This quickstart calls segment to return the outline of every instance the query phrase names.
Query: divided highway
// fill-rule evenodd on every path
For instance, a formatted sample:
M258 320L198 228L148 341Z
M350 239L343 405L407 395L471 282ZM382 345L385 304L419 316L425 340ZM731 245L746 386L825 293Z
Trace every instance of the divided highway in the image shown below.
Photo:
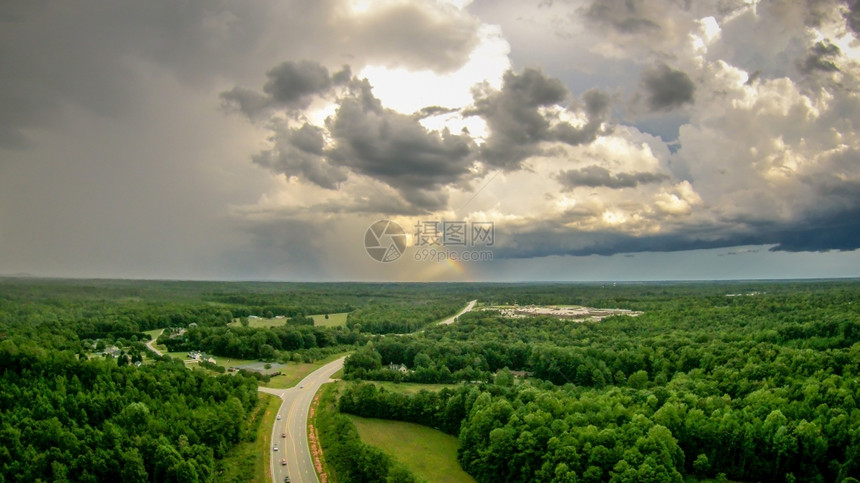
M478 300L471 300L465 308L455 315L441 322L440 321L440 325L449 325L453 323L456 319L465 313L471 311Z
M311 458L307 436L307 420L309 409L315 394L322 384L328 381L333 374L343 367L345 356L323 366L304 378L297 386L287 389L258 388L260 391L276 395L283 400L278 413L281 419L276 419L272 432L272 441L279 449L267 448L271 453L271 473L275 483L283 482L285 476L289 476L291 483L319 483ZM287 465L281 464L285 457Z
M276 419L272 432L273 447L267 448L271 453L271 473L275 483L283 482L285 476L289 476L291 483L319 483L311 458L307 436L307 417L314 396L322 384L328 381L333 374L343 367L345 356L318 369L303 379L297 386L287 389L276 389L260 387L260 391L278 396L283 400L278 413L280 419ZM461 312L439 323L443 324L451 324L461 315L473 309L477 300L472 300ZM281 464L286 458L286 465ZM274 451L274 445L279 449Z

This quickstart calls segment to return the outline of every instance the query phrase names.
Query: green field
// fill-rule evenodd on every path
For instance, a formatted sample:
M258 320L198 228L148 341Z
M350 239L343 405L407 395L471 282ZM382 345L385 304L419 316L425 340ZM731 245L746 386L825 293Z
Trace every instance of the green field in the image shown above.
M328 327L341 327L346 326L347 318L349 313L333 313L335 314L330 314L328 319L325 318L325 314L316 315L312 315L309 317L313 318L315 326Z
M440 391L445 388L455 388L457 384L433 384L411 383L401 383L374 381L373 383L380 387L384 388L389 391L396 393L411 395L417 393L423 389L432 392Z
M309 315L314 321L314 325L320 327L337 327L346 325L348 313L334 313L328 314L329 318L325 318L326 314ZM249 319L248 327L255 328L268 328L286 325L289 318L256 318L254 319ZM227 325L237 327L241 325L237 319Z
M223 482L243 481L253 483L263 483L271 481L270 464L272 427L277 413L282 401L278 397L264 393L259 393L259 401L248 427L255 430L255 440L251 442L241 442L231 449L224 459L218 463L219 472L214 481ZM256 424L256 428L252 428Z
M144 333L148 334L154 340L158 338L164 330L165 329L153 329L155 330L144 331Z
M474 482L476 481L462 469L457 460L458 441L456 437L418 424L394 421L364 418L350 415L349 417L357 429L362 441L379 448L406 466L417 476L433 482L447 483Z
M253 328L268 328L285 325L288 319L280 318L282 319L272 318L257 318L253 319L248 319L248 327ZM232 322L228 323L228 326L238 327L242 324L235 318Z

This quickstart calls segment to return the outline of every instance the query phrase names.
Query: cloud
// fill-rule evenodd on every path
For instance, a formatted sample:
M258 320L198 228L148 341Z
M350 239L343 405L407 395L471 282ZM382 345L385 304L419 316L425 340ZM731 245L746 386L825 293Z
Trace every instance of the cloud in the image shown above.
M695 85L688 75L684 71L675 70L664 64L660 64L644 71L642 75L642 84L645 89L649 107L653 111L667 111L675 109L687 103L692 103L694 99Z
M406 200L420 210L437 210L445 207L447 196L439 189L460 181L469 171L477 148L471 137L443 131L430 131L419 122L423 114L417 116L404 114L385 108L372 92L372 87L367 80L351 79L342 91L333 92L338 77L343 84L348 67L331 77L325 68L312 62L283 63L268 73L269 79L263 88L266 93L261 102L241 104L243 98L235 98L236 88L222 95L228 100L238 102L242 110L253 119L262 111L269 112L268 126L274 133L270 140L273 146L252 157L255 163L287 176L297 176L320 187L333 190L346 180L350 173L381 181L398 191ZM310 105L308 97L314 95L334 96L336 109L320 127L306 122L299 127L290 127L290 122L279 119L275 106L297 114ZM260 94L249 90L246 98L259 98ZM438 113L438 108L429 107L425 112Z
M369 222L388 215L407 225L416 218L496 221L498 258L628 253L766 244L780 251L853 250L857 245L856 221L860 208L860 137L854 128L860 113L860 65L857 60L857 0L750 1L738 0L577 0L537 5L511 0L472 3L462 10L443 0L193 2L180 6L165 0L115 2L43 0L0 4L0 60L0 263L14 271L92 276L196 276L365 277L349 257L365 257L359 238ZM242 114L224 116L219 101ZM488 279L503 272L493 264Z
M311 95L325 92L330 88L332 83L327 69L318 63L306 60L298 62L287 61L275 67L267 73L268 80L263 87L263 91L272 97L275 102L289 106L308 107L307 97Z
M547 76L539 70L528 68L519 74L512 71L506 72L501 90L483 89L476 90L475 105L464 111L464 115L478 115L486 121L490 134L481 148L482 159L490 165L507 169L518 169L524 159L539 153L539 144L544 141L558 141L573 145L591 142L595 139L608 111L609 97L595 89L583 95L586 121L578 126L561 118L558 113L567 115L576 114L561 106L568 98L569 92L558 79Z
M324 150L324 132L321 128L305 123L300 128L278 127L277 132L273 138L274 146L253 156L253 162L274 172L303 178L318 186L328 189L337 189L339 185L347 179L347 173L345 169L332 165L326 158Z
M578 187L606 187L615 189L622 188L636 188L639 184L656 183L669 179L667 175L647 172L633 172L627 173L623 172L615 174L611 173L608 169L596 165L592 165L587 167L575 170L561 171L556 178L563 186L569 190Z
M587 16L591 19L611 26L620 32L631 34L661 30L660 26L643 1L631 0L623 0L608 1L602 0L593 2L586 12Z
M799 66L800 70L807 73L815 71L832 72L839 71L839 68L835 62L841 52L838 46L825 41L821 41L816 43L809 51L808 55Z
M365 55L370 63L387 66L402 66L414 69L430 68L438 72L449 72L455 70L465 63L478 42L478 29L481 23L463 11L441 3L425 2L372 2L367 11L353 12L337 19L336 29L343 42Z
M298 62L286 61L266 72L267 80L263 86L262 93L237 86L221 94L221 98L228 107L232 106L237 108L251 119L258 119L260 115L274 108L285 108L291 111L309 108L314 96L326 95L334 87L348 83L351 77L350 66L344 66L342 70L330 75L328 69L317 62L303 60Z
M475 146L470 136L429 131L411 116L384 108L367 87L357 92L355 96L345 98L341 101L335 114L326 120L326 126L332 138L332 146L326 153L333 164L348 168L356 173L383 181L399 191L404 197L417 206L430 210L443 208L447 197L434 193L441 187L459 181L467 172L472 163Z
M819 86L797 75L799 66L822 70L841 56L838 45L803 33L800 26L819 24L824 29L833 19L810 6L799 9L763 5L758 13L747 5L610 2L590 8L589 19L612 26L608 40L615 46L635 45L633 52L612 58L638 67L621 72L642 72L628 77L631 87L641 89L653 126L665 121L677 123L677 139L672 146L631 126L608 122L613 99L604 88L591 87L574 97L563 80L537 68L506 71L498 87L476 86L471 106L427 105L405 114L385 107L367 80L352 79L347 89L330 89L326 96L337 104L324 124L315 127L308 139L285 135L274 142L295 150L296 162L310 155L322 172L345 173L346 179L314 181L309 170L300 165L282 168L333 192L318 203L304 208L321 213L367 213L389 202L391 213L413 216L455 216L467 219L494 219L507 240L500 242L497 257L532 257L688 250L765 243L777 250L844 248L851 246L851 230L837 223L860 204L850 193L855 189L854 156L834 154L835 132L841 132L840 144L855 147L857 137L838 127L856 108L847 89L857 80L847 63L838 100L829 100L835 85ZM427 119L479 118L486 123L486 137L474 140L468 132L432 131L420 123ZM772 49L759 31L747 33L754 41L745 49L732 33L757 27L774 34L782 56L763 63L759 76L736 65L768 54ZM670 19L658 12L663 6L679 14ZM364 194L360 201L346 202L346 195ZM593 52L616 55L599 44Z
M848 9L845 13L845 18L848 25L855 33L860 33L860 0L847 0L846 2Z

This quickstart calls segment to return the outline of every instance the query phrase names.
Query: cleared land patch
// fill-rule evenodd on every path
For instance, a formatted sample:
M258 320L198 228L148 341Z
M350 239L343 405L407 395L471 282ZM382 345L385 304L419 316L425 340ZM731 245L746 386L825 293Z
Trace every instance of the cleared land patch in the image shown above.
M314 326L320 327L334 327L345 326L347 321L348 313L333 313L329 314L318 314L308 316L314 320ZM289 317L275 317L271 318L255 317L249 317L248 322L248 327L253 328L268 328L282 326L286 325L289 321ZM238 327L242 324L235 318L228 326ZM327 320L326 315L329 315Z
M409 395L416 394L422 390L426 390L432 392L436 392L446 388L454 388L458 386L455 384L434 384L412 383L400 383L377 381L373 381L374 384L387 390L392 392Z
M533 305L523 306L516 306L490 306L483 308L486 310L499 310L504 316L516 318L524 317L547 316L563 319L569 319L575 321L599 321L607 317L618 315L623 315L635 317L642 314L642 312L625 309L597 308L580 306L565 306L561 305L545 306L537 306Z
M365 418L349 415L363 441L380 449L402 463L416 475L429 481L444 483L472 483L476 481L461 468L457 460L458 439L440 431L413 423Z
M314 319L314 326L331 327L341 327L346 326L348 315L348 313L336 313L332 314L328 314L328 319L326 319L326 314L311 315L310 317Z

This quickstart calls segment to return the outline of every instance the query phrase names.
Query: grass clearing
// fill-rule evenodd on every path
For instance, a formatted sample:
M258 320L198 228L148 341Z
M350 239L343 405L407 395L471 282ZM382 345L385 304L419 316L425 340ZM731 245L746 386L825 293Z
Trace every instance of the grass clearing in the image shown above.
M329 327L345 327L349 313L335 313L333 314L328 314L328 319L325 318L327 314L313 315L309 316L314 319L314 326Z
M279 326L284 326L288 319L284 318L256 318L248 320L248 327L253 328L269 328ZM240 327L241 323L237 320L235 320L227 324L228 326L235 327Z
M412 423L366 418L348 415L358 431L363 441L380 449L402 463L416 475L429 481L444 483L475 483L474 479L461 468L457 460L458 439L455 437L434 429Z
M155 330L144 331L144 333L150 335L150 337L154 340L158 338L164 330L165 329L153 329Z
M422 390L427 390L431 392L436 392L441 390L444 388L454 388L458 386L455 384L434 384L412 383L403 382L399 383L384 381L373 381L373 384L395 393L410 395L416 394Z
M217 465L216 482L236 482L267 483L271 481L270 466L271 430L277 413L282 401L276 396L264 393L259 393L259 400L250 420L247 429L254 432L254 442L244 441L235 446Z
M330 317L326 319L326 314L309 315L314 321L314 326L331 327L338 327L345 326L347 321L348 313L335 313L327 315ZM283 326L288 323L289 318L255 318L248 320L248 327L253 328L267 328ZM238 320L234 320L226 325L236 327L242 326Z

